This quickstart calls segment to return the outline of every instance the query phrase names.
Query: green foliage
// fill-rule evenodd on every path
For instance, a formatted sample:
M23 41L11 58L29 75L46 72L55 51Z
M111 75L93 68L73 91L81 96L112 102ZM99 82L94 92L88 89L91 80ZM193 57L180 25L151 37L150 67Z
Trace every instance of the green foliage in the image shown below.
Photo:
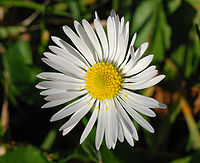
M8 151L5 155L1 156L0 157L0 162L3 163L14 163L12 162L19 163L49 163L41 151L36 148L32 146L28 145L29 146L18 146L13 149Z

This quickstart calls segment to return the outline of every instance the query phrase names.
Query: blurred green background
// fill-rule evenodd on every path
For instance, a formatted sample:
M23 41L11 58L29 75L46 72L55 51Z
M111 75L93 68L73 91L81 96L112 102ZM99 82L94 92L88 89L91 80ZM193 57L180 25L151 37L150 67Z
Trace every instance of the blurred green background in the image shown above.
M4 0L0 0L0 112L0 163L7 163L80 163L91 163L95 162L104 163L127 163L131 162L138 163L142 162L181 163L196 163L200 162L200 0L111 0ZM87 121L87 117L74 129L67 135L63 137L61 132L58 132L58 129L67 119L52 123L49 122L52 115L62 107L41 110L40 108L45 102L39 93L35 86L39 81L36 76L39 72L53 70L40 61L43 51L49 51L48 46L54 44L50 39L50 35L55 35L67 41L69 41L62 30L63 25L73 26L74 19L80 21L84 18L92 24L94 17L94 12L97 11L104 25L112 7L121 17L125 15L125 20L130 22L130 36L137 32L138 36L135 46L136 49L142 42L148 41L150 45L146 54L155 54L152 64L156 65L160 73L165 74L166 78L158 85L144 90L139 93L153 97L169 106L166 110L154 109L157 115L155 118L148 119L155 129L155 134L150 134L136 124L140 141L135 143L134 147L129 146L126 142L122 143L118 142L116 146L115 150L108 150L104 143L99 151L96 151L94 144L95 136L95 127L83 144L79 145L79 140Z

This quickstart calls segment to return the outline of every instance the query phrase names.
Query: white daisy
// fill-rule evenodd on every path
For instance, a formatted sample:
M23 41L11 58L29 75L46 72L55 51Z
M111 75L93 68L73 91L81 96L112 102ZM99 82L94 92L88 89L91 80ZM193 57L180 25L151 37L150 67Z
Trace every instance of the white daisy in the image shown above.
M158 73L155 66L148 67L153 58L153 55L146 56L140 59L148 47L148 43L143 43L135 52L133 47L136 37L135 33L128 47L129 35L129 22L124 23L124 16L120 19L118 15L112 10L110 15L107 20L107 32L105 32L97 15L94 21L95 32L86 20L82 20L82 25L78 22L74 20L74 26L76 30L77 34L72 31L68 26L63 26L64 33L71 39L75 47L73 47L61 39L53 36L52 39L58 46L48 46L52 52L44 52L45 57L41 60L59 72L43 72L37 75L37 77L48 80L39 83L36 87L40 89L44 89L40 94L48 96L44 99L48 101L42 108L47 108L56 106L67 102L73 99L73 102L62 109L51 118L51 121L56 121L66 117L72 115L70 119L60 128L64 135L71 131L82 118L91 110L92 114L81 136L80 143L84 141L92 129L97 120L96 138L95 143L97 151L100 148L104 135L106 144L109 150L111 147L114 149L118 138L123 143L124 137L131 146L135 145L133 139L138 140L138 135L130 116L145 129L152 133L155 131L152 127L139 113L152 117L157 115L149 108L166 108L166 105L159 102L152 98L146 97L135 93L135 90L139 90L153 86L162 80L166 76L162 75L156 76Z

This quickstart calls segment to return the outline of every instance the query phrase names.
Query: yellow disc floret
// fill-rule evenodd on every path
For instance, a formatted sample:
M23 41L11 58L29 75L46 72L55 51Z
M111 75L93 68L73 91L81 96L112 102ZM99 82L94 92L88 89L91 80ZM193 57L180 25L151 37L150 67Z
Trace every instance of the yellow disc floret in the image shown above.
M116 96L121 88L122 78L119 71L113 64L101 62L94 65L90 68L88 70L85 78L86 88L88 92L93 98L101 100L108 99L113 97Z

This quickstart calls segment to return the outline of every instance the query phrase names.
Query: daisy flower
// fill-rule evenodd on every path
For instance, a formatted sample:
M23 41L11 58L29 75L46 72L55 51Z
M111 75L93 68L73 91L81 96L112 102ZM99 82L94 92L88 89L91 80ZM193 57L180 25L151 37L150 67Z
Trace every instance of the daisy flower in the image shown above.
M137 94L135 91L147 88L153 86L162 80L166 76L162 75L157 76L158 72L155 66L148 67L153 58L153 54L141 58L148 46L148 43L144 43L135 51L133 47L136 37L135 33L129 45L129 22L125 22L123 17L120 19L118 15L112 10L110 15L107 20L106 31L104 30L96 12L94 22L95 31L86 20L82 20L82 24L74 20L74 25L76 33L68 26L63 26L64 33L67 35L74 45L73 47L68 43L57 37L53 36L51 37L57 46L49 46L50 52L45 52L42 61L59 72L42 72L36 77L47 80L39 83L36 87L44 90L39 94L48 96L44 98L48 102L41 108L48 108L67 103L69 101L73 101L55 114L50 121L56 121L72 115L70 119L60 128L64 135L70 132L85 115L91 111L91 116L81 136L80 143L84 141L92 129L97 120L96 138L95 143L96 149L99 150L104 136L107 148L114 148L118 138L121 143L125 138L130 145L134 145L133 139L138 140L138 135L135 127L130 117L148 131L153 133L154 129L139 113L143 114L150 117L154 117L157 115L149 108L166 108L166 105L159 102L152 98Z

